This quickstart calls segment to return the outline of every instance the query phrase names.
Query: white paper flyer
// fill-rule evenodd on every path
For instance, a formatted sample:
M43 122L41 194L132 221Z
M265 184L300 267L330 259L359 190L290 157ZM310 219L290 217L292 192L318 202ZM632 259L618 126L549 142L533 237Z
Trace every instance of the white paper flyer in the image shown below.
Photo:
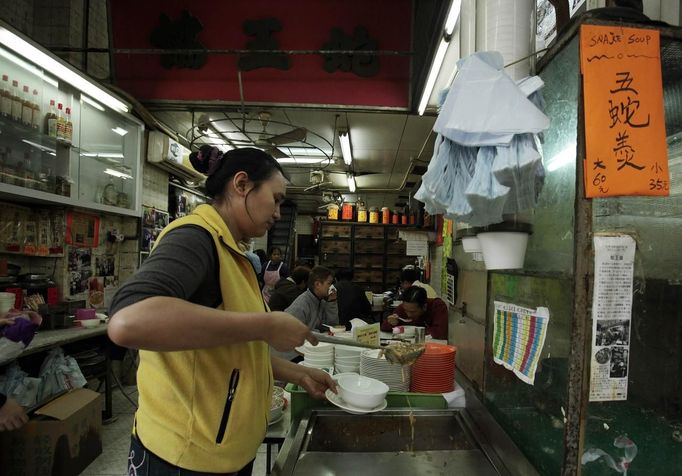
M593 319L590 389L589 401L604 401L627 400L627 393L630 347L630 330L631 326L634 260L636 248L636 241L630 235L605 236L594 236L595 262L592 315Z

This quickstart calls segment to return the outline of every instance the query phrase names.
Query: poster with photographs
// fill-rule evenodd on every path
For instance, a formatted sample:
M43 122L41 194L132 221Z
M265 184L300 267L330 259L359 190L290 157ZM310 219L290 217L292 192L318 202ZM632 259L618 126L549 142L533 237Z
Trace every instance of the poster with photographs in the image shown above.
M95 256L95 274L102 277L111 276L115 276L115 257L111 255L106 255L102 256Z
M141 252L147 252L151 251L155 241L163 228L169 224L169 212L164 211L149 207L144 206L143 209L142 237Z
M92 267L92 257L90 249L76 248L69 251L68 259L69 285L69 295L74 296L81 295L88 290L88 281L93 274Z
M193 191L170 182L169 185L169 209L171 221L189 214L199 205L208 202L209 198L197 191Z
M590 378L590 401L614 401L627 399L629 360L631 333L633 278L636 243L630 235L599 234L594 237L595 261L595 278L592 313L593 320L591 369Z

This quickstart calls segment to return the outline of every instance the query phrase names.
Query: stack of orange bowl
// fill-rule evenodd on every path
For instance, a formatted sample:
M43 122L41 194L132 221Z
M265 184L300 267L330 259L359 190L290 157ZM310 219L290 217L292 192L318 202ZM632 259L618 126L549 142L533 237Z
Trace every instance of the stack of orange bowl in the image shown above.
M412 372L412 377L410 390L413 392L426 393L445 393L454 391L455 359L456 347L449 345L437 343L426 343L426 350L413 365Z

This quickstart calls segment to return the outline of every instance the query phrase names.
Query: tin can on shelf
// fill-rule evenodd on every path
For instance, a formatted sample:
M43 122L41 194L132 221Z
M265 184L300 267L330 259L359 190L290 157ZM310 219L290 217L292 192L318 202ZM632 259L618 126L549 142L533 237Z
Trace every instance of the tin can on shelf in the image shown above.
M372 207L371 209L370 207L369 218L369 223L374 224L378 224L379 222L379 212L378 208L374 207Z
M382 224L390 224L390 211L388 207L382 207L381 211L382 213Z
M401 219L401 224L404 225L408 225L408 215L406 214L402 214Z
M360 223L366 223L368 220L368 216L366 207L363 205L358 205L357 210L357 221Z
M354 204L352 203L344 203L342 206L342 217L341 215L342 220L347 221L351 221L353 220L354 210Z
M339 209L338 205L334 204L330 205L329 206L327 212L327 219L330 220L337 221L339 218Z
M393 213L391 223L395 225L398 225L400 222L400 216L397 210L394 210Z

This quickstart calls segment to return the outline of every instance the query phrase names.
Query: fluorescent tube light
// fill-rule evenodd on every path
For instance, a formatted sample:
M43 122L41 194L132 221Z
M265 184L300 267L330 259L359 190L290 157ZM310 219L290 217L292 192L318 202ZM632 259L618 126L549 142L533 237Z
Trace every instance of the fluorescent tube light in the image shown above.
M82 153L81 155L85 157L98 158L105 158L124 159L124 155L121 153L91 153L87 152L89 153Z
M132 175L122 172L109 168L105 169L103 172L112 176L124 179L133 179Z
M124 136L128 133L128 130L124 129L120 127L116 127L111 129L113 132L123 137Z
M0 43L24 57L29 58L38 66L50 72L96 100L117 111L126 113L130 110L127 105L94 83L81 76L63 64L4 27L0 27Z
M447 15L442 38L441 39L438 48L431 64L425 85L419 102L418 111L418 115L423 115L426 108L442 66L451 36L457 22L461 8L461 0L452 0Z
M452 0L447 16L444 28L446 35L451 35L456 25L461 9L461 0Z
M349 190L352 194L353 193L356 191L356 185L355 178L352 174L348 174L347 177L348 184Z
M86 96L82 94L81 96L81 100L89 104L95 108L103 112L105 111L104 107L87 96Z
M350 166L352 162L352 151L350 142L350 138L349 131L342 131L339 133L339 137L344 163L348 166Z
M3 48L0 48L0 55L33 74L41 78L46 82L58 89L59 86L56 80L46 75L41 71L37 68L29 63L21 59Z
M283 158L275 159L281 164L292 164L297 165L314 164L318 164L327 159L323 158L299 158L289 157L287 158Z

